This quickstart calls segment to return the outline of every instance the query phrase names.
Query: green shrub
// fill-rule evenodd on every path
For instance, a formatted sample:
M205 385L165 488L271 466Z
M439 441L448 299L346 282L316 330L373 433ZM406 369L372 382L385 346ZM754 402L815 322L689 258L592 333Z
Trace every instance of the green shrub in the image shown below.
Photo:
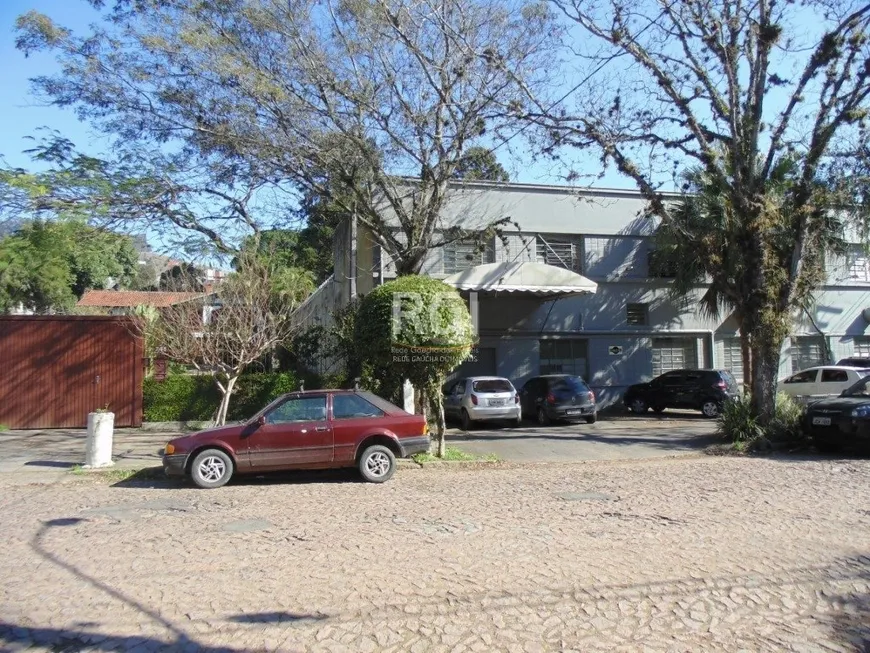
M791 397L783 393L778 393L776 400L775 416L768 427L766 435L773 442L798 442L805 438L802 428L802 424L806 413L806 408Z
M213 378L208 375L169 375L162 383L147 377L143 383L143 397L145 421L152 422L181 421L204 421L213 419L220 401L220 393ZM299 383L295 375L288 373L255 373L241 376L237 382L230 403L227 421L246 420L279 395L299 389Z
M780 393L777 397L774 417L766 429L761 426L751 412L751 397L746 393L740 398L725 405L719 418L719 434L737 445L738 450L750 450L764 438L772 442L797 442L803 439L802 424L806 409L788 395Z
M764 430L757 422L756 418L752 415L750 398L748 394L744 395L732 401L726 402L718 419L718 431L721 436L734 443L743 443L752 442L764 436Z
M163 382L156 381L153 377L146 378L143 383L143 395L144 417L146 422L191 421L211 420L220 402L220 394L211 376L195 375L169 374Z

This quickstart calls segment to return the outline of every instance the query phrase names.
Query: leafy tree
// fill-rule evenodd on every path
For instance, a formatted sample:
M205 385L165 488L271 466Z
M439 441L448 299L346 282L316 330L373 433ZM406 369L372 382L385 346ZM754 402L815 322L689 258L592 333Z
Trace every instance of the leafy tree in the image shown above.
M436 418L439 457L445 454L445 425L441 390L447 375L459 364L467 358L475 341L475 336L470 314L463 300L457 291L438 280L427 277L408 275L381 285L361 299L355 322L355 341L358 355L364 366L369 364L376 378L398 380L407 379L422 392Z
M137 254L129 237L98 229L75 222L63 223L36 220L24 223L16 232L0 240L0 310L7 312L19 304L38 313L53 311L64 312L70 310L85 291L92 288L103 288L109 279L123 286L132 280L137 270Z
M473 181L478 180L486 181L507 182L510 178L505 168L499 163L492 150L479 146L475 146L468 149L458 164L454 176L458 179Z
M247 368L281 345L289 345L297 329L292 313L312 290L312 282L309 272L284 268L278 271L261 258L251 256L240 260L237 271L216 287L216 302L204 297L160 309L159 319L141 319L138 323L139 332L157 354L212 375L222 397L214 422L219 425L224 423L232 396L239 377ZM182 274L175 280L179 289L189 289L197 280L186 280ZM205 309L217 305L209 319L204 320Z
M205 272L194 264L184 262L175 265L160 274L158 285L158 290L165 291L188 292L203 292L205 281Z
M853 165L846 152L862 150L867 139L866 121L870 79L867 30L870 25L870 5L852 0L836 3L820 0L745 3L720 0L675 3L646 0L628 4L620 0L590 3L579 0L551 0L570 25L576 64L585 81L561 103L528 93L537 108L525 117L542 128L546 152L564 147L596 148L605 164L611 164L635 182L655 215L676 225L673 210L659 189L669 173L696 164L720 191L735 220L731 233L739 259L740 280L734 296L746 331L752 334L753 408L764 426L772 419L781 348L790 330L792 312L805 303L820 280L818 259L831 232L830 212L853 204L856 196L831 191L843 187L825 178L834 173L841 175ZM784 187L778 183L777 171L785 164L793 168Z
M218 170L232 181L240 168L245 178L293 185L355 217L372 231L401 274L419 272L428 250L508 220L502 216L480 216L459 228L440 223L448 187L473 144L484 136L496 146L510 139L520 127L515 116L525 104L524 91L539 89L552 70L550 52L557 36L550 12L537 0L376 0L361 2L322 0L191 2L184 0L117 0L100 28L81 38L34 11L19 17L17 45L27 53L48 49L59 55L63 74L35 79L37 91L58 106L74 106L79 114L125 143L177 143L210 170ZM177 218L191 225L197 218L186 213ZM236 220L246 221L251 212L237 213ZM175 194L156 192L168 202Z

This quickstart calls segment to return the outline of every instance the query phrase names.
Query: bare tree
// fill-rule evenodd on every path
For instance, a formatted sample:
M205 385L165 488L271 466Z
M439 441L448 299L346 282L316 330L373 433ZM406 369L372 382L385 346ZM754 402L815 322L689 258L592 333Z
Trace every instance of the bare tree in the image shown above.
M553 71L552 46L556 42L551 13L541 1L525 0L236 0L192 3L187 0L118 0L106 16L108 23L81 39L35 11L18 18L18 46L26 52L47 49L59 53L63 74L34 80L37 90L55 105L75 106L79 113L125 141L177 144L226 168L243 163L273 178L280 178L332 202L370 228L401 274L419 272L428 250L500 223L501 215L459 227L440 221L448 185L465 162L467 150L481 141L493 148L511 138L520 125L502 106L525 107L524 87L537 90Z
M196 294L188 300L160 310L158 315L142 316L137 323L139 332L159 356L191 366L198 371L213 375L222 398L214 423L221 426L225 421L228 408L238 377L250 366L281 345L288 345L297 328L291 314L311 291L313 283L309 273L297 269L285 268L276 273L261 259L247 257L240 264L239 270L217 286L212 294Z
M718 189L739 223L732 229L741 256L738 305L745 329L751 332L754 366L753 399L755 411L765 424L773 414L780 351L790 328L791 316L823 279L823 260L831 210L846 207L856 198L832 193L824 177L839 150L838 143L853 139L866 143L867 98L870 93L867 28L870 23L870 5L863 2L811 0L802 3L730 0L599 0L551 0L571 26L571 47L582 79L575 91L555 104L528 91L538 108L524 116L544 130L546 151L566 146L597 150L604 164L611 164L635 182L655 215L670 222L672 210L659 190L678 171L697 166ZM784 164L795 167L787 189L775 183L776 170Z

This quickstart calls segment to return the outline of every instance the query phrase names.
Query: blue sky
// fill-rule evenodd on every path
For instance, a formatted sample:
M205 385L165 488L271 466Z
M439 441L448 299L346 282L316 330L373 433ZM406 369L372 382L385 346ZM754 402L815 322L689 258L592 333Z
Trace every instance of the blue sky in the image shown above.
M52 55L40 54L27 58L15 48L14 24L18 16L31 10L37 10L50 16L58 22L77 31L84 30L98 15L88 4L80 0L1 0L0 5L0 59L5 63L0 69L0 88L4 89L0 97L0 154L10 166L30 167L30 159L21 152L32 145L25 138L35 133L38 128L46 126L61 132L83 149L103 149L105 142L85 124L80 122L71 110L40 106L30 94L28 78L55 73L58 67Z

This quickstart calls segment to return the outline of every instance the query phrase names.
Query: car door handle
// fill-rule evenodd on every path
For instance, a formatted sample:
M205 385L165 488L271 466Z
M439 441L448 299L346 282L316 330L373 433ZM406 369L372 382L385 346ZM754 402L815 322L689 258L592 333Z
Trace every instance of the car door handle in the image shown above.
M315 431L321 432L329 430L328 429L328 427L316 427Z

